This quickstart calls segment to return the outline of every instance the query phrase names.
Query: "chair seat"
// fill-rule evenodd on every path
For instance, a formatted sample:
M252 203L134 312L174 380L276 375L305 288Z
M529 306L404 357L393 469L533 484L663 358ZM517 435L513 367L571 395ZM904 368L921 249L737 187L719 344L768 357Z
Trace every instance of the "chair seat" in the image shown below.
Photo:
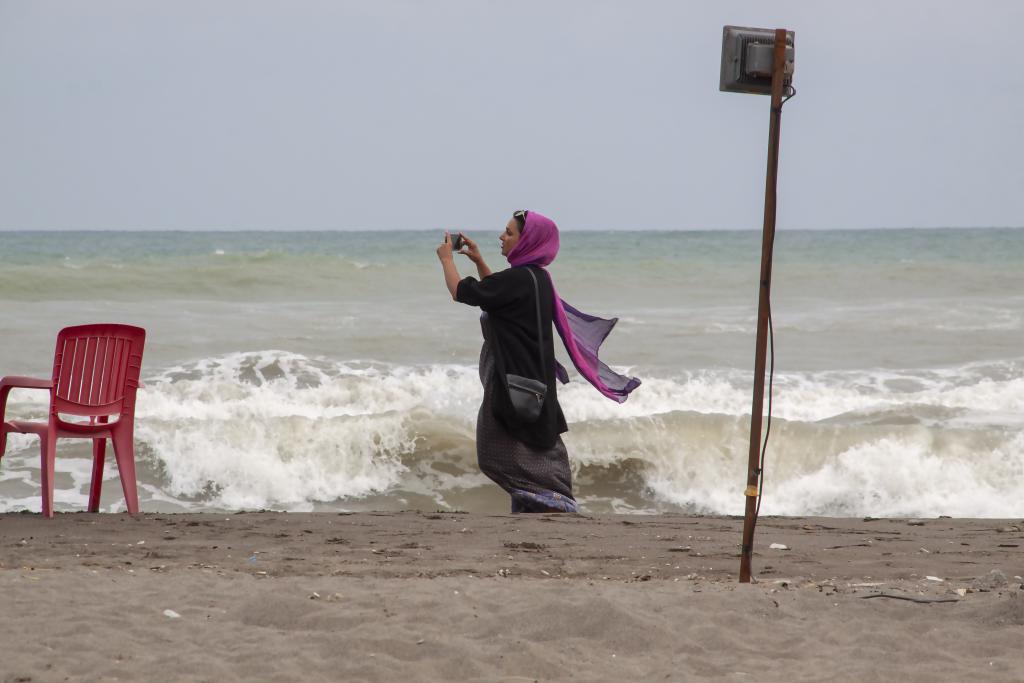
M63 423L57 430L57 438L111 438L110 426L115 423L107 424L78 424L70 425ZM48 432L48 424L44 422L35 422L24 420L13 420L2 423L2 432L31 433L36 434L41 437Z
M23 420L13 420L2 423L2 432L29 433L33 433L41 435L46 433L48 427L47 423L32 422Z

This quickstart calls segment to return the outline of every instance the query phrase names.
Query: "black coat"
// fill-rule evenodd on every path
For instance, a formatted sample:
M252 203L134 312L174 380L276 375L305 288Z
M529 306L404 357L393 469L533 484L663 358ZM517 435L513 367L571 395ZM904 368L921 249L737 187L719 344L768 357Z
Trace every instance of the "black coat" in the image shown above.
M536 302L534 284L527 267L514 267L494 273L480 281L472 277L464 278L457 287L456 300L467 305L477 306L486 312L496 363L495 374L492 378L495 416L517 440L538 448L551 448L560 434L569 430L557 399L553 335L553 292L550 279L541 268L532 268L539 290L544 365L542 369L538 341ZM505 375L510 373L534 379L543 379L547 386L547 394L541 414L535 423L525 424L517 419L508 396Z

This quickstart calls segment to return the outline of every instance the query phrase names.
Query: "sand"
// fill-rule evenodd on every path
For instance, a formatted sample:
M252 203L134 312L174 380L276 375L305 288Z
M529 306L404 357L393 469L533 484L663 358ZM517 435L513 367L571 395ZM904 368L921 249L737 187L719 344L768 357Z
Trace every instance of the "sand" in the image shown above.
M1024 525L1020 520L866 520L765 517L758 526L753 584L737 585L740 519L714 517L660 516L529 516L407 512L379 514L280 513L103 515L59 514L52 521L28 514L0 515L0 682L57 681L634 681L1024 681L1024 594L1021 584Z

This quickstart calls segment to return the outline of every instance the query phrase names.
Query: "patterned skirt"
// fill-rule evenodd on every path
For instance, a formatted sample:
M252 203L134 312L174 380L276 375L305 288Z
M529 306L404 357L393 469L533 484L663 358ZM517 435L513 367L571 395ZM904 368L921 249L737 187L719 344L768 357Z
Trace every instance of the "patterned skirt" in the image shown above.
M484 324L484 342L481 352L479 369L484 391L484 398L479 410L476 430L478 463L482 472L509 493L512 499L511 512L578 512L577 504L572 494L572 478L567 451L560 435L551 448L537 449L513 438L494 415L492 404L494 387L502 384L489 381L495 370L495 360L487 336L487 330Z

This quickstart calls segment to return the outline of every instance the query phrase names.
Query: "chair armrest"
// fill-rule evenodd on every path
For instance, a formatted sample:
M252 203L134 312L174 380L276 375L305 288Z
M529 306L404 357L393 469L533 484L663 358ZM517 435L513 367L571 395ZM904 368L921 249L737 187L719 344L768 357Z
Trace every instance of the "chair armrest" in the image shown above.
M0 389L21 388L46 389L52 388L52 380L48 379L42 379L18 376L8 376L0 379Z
M4 421L7 400L10 390L14 388L52 389L52 380L16 376L0 377L0 422Z

